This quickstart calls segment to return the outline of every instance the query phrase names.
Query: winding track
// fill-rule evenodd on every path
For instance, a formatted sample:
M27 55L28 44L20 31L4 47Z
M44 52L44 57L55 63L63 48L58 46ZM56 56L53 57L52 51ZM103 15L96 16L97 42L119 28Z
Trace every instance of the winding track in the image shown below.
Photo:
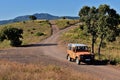
M23 47L11 49L6 50L2 50L0 55L0 59L6 59L12 61L16 61L24 63L38 63L42 61L46 63L47 64L55 64L61 66L68 67L79 72L87 73L102 80L120 80L120 70L115 69L105 65L78 65L74 63L68 62L66 59L66 53L65 48L62 48L60 44L57 43L59 42L57 42L60 35L61 34L70 29L76 26L72 26L63 30L61 30L57 29L56 25L52 25L53 31L53 35L50 37L46 39L40 43L39 44L35 44L29 47Z

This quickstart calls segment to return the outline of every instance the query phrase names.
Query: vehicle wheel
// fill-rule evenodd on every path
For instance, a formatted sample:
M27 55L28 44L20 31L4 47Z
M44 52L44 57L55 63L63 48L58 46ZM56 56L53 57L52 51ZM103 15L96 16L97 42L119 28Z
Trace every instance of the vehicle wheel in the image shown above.
M80 61L77 57L76 59L76 63L79 65L80 65Z
M91 64L95 64L93 63L96 61L92 60L90 62Z
M67 60L70 61L71 61L71 57L68 55L67 56Z

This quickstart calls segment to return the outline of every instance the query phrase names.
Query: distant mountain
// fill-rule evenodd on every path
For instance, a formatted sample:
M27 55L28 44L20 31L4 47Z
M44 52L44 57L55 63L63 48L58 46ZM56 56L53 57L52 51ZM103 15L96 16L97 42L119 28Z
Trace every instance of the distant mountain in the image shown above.
M4 20L0 21L0 25L11 23L23 21L25 21L29 20L29 16L31 15L26 15L24 16L19 16L13 19L8 20ZM35 13L37 14L32 14L38 18L36 19L42 19L40 20L44 19L49 20L53 20L62 18L62 17L51 15L47 13L39 13L41 14ZM66 17L68 19L79 19L79 17L75 17L67 16L63 16Z

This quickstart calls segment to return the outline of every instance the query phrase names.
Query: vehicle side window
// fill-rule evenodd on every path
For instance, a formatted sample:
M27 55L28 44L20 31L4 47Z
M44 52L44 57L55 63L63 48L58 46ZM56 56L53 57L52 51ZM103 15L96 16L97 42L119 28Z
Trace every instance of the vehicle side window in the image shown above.
M75 50L80 51L87 51L89 49L85 46L79 46L75 48L77 49Z
M68 50L71 50L71 46L68 46Z

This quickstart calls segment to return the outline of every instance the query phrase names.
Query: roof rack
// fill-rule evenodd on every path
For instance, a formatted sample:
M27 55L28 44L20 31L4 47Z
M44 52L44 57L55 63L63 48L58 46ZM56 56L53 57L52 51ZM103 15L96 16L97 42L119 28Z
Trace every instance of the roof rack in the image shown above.
M88 45L82 44L78 44L74 43L70 43L67 45L72 47L81 46L86 46Z

